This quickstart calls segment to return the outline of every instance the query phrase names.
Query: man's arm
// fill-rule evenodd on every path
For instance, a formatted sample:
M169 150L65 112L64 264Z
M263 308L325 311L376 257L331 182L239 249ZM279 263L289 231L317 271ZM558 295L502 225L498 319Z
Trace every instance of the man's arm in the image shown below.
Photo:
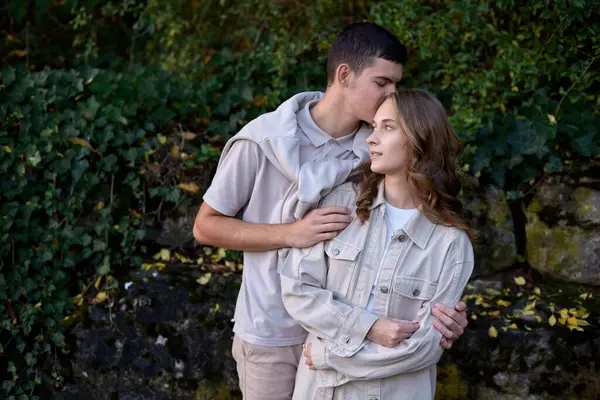
M288 247L308 247L318 242L330 239L347 226L352 220L347 209L342 207L332 207L310 211L305 217L290 224L257 224L241 221L235 217L251 198L256 186L268 184L258 179L258 172L268 160L258 145L248 140L239 140L233 144L220 163L211 185L204 196L204 201L196 217L193 232L195 239L201 243L235 250L252 251L264 251ZM274 207L275 200L272 204L263 204L266 209Z
M313 210L304 217L291 224L257 224L245 222L233 217L220 213L205 202L201 206L196 218L193 231L195 239L201 243L234 250L251 251L265 251L289 247L304 248L333 238L350 223L352 219L348 213L348 209L344 207L330 207Z

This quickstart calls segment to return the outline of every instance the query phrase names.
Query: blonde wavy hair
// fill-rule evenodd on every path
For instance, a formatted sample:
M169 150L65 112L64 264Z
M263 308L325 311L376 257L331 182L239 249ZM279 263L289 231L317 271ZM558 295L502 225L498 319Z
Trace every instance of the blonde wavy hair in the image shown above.
M471 239L475 240L475 233L470 224L468 214L457 196L461 189L460 170L458 160L462 145L452 128L443 106L435 96L425 90L417 89L400 89L386 97L383 101L392 100L395 106L400 129L407 137L409 141L406 174L406 180L414 195L416 204L420 204L420 210L434 223L446 226L452 226L465 231ZM377 193L378 185L385 176L371 171L371 165L368 161L361 168L355 180L358 196L356 204L358 218L363 222L367 221L370 213L369 209Z

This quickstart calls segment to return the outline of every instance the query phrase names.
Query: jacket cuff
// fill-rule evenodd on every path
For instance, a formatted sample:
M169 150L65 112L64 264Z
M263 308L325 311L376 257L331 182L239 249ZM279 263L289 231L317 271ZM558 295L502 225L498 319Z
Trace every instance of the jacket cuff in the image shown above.
M326 357L326 348L322 340L316 337L316 340L312 342L311 353L311 358L313 363L313 367L318 370L328 369L331 367L327 364Z
M373 325L379 318L379 316L362 309L357 309L356 317L349 319L338 342L339 346L352 353L348 355L341 355L339 356L347 357L351 356L362 348L365 339L369 331Z

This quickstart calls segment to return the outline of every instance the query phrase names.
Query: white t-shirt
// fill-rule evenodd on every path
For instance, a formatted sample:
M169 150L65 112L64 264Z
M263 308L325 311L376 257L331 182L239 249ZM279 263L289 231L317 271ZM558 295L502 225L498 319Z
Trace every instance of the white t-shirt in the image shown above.
M391 239L395 232L403 228L406 223L416 212L416 208L410 209L403 209L397 208L391 205L386 200L385 206L386 224L387 228L386 243L385 247L371 292L366 309L368 311L372 313L374 297L374 292L378 281L381 268L391 242Z

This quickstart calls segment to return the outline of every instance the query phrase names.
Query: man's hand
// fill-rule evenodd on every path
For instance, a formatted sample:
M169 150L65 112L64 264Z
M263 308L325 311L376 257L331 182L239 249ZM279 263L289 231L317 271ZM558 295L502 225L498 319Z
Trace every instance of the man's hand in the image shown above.
M419 327L418 323L413 321L395 320L388 318L380 317L372 326L367 335L367 339L375 343L388 347L393 347L395 346L404 340L409 338Z
M466 311L466 304L463 302L459 302L455 307L455 309L449 308L441 304L436 304L431 313L437 318L432 325L444 336L439 344L446 349L450 349L454 341L456 341L463 333L468 324L468 321Z
M353 217L349 215L350 211L344 207L326 207L312 210L306 214L303 218L296 221L290 225L290 231L287 239L288 243L288 247L297 248L305 248L310 247L318 243L334 238L338 233L346 228L352 222Z
M303 344L304 353L305 359L306 357L305 363L311 370L315 370L311 356L312 343L307 343L309 344Z

